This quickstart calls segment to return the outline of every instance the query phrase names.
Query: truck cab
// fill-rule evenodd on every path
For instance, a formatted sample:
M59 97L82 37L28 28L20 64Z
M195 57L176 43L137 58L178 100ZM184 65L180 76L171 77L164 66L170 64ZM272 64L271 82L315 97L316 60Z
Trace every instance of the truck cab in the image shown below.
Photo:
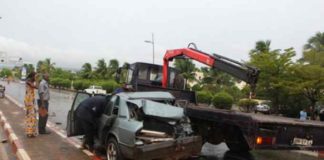
M162 87L162 66L158 65L140 62L136 62L125 67L120 68L118 72L119 76L119 80L118 81L132 85L132 87L137 87L137 85L142 85L158 87ZM170 68L169 74L170 80L167 86L172 86L171 88L178 88L176 87L174 86L182 86L177 89L184 89L185 85L184 83L184 79L179 79L180 75L179 71L174 68ZM181 83L182 82L183 83L179 85L175 83Z

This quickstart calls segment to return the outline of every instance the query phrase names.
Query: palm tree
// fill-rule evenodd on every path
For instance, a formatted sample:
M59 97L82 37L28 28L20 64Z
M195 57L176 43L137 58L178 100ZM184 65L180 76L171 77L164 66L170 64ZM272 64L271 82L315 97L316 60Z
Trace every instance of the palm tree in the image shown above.
M55 70L55 63L52 63L50 58L47 58L43 61L38 61L37 68L38 72L45 73L50 73Z
M97 75L98 78L102 78L103 79L107 77L108 71L107 65L104 59L99 59L97 63L97 67L95 71Z
M43 64L43 62L44 61L40 60L37 62L36 71L39 73L41 73L41 69Z
M108 68L109 72L109 77L111 78L116 72L119 67L119 63L117 59L111 59L109 62Z
M320 33L322 32L317 32L315 36L314 36L309 39L308 38L308 43L304 45L304 49L307 50L323 51L324 51L324 32Z
M187 81L191 81L195 80L195 71L197 70L194 63L193 63L191 59L175 59L174 65L176 69L178 69L183 77L185 78L187 84Z
M200 69L204 76L200 82L200 83L205 89L210 91L213 92L217 92L225 88L227 88L232 87L235 83L235 79L231 76L226 73L225 73L214 68L203 67Z
M270 52L270 48L271 42L270 40L265 40L267 41L260 40L262 41L257 41L256 44L255 48L250 51L250 54L256 54L261 53Z
M312 65L319 65L323 67L324 67L324 32L317 32L315 36L311 37L308 41L307 44L304 45L304 49L303 56L300 60L302 62L307 62Z
M87 79L91 79L93 75L92 71L92 67L90 63L87 63L83 64L81 71L81 77Z

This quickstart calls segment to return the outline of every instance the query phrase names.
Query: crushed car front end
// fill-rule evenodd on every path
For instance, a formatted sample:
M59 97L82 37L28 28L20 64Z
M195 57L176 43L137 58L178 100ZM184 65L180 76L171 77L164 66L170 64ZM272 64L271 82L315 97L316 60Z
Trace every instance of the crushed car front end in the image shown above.
M128 107L130 121L136 121L141 122L141 126L135 133L134 141L120 142L121 151L125 157L128 157L132 159L163 159L167 158L178 159L184 159L193 155L197 155L200 153L202 145L202 140L200 136L194 136L189 119L185 116L183 108L174 106L173 105L140 98L142 99L134 99L130 100L128 99L126 103Z

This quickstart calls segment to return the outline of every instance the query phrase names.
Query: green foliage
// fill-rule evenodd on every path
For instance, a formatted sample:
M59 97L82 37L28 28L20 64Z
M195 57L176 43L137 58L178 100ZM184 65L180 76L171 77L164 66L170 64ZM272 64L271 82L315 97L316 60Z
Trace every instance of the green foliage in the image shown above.
M215 94L212 100L213 105L217 108L224 109L231 109L231 107L234 101L233 97L229 94L225 92L220 92L216 94Z
M241 91L235 86L235 78L234 78L228 74L223 72L216 69L209 68L205 67L203 67L200 69L204 76L203 77L199 82L200 87L201 85L202 90L207 91L211 93L215 94L219 92L224 91L232 95L233 96L235 101L239 99L242 95Z
M304 45L304 49L307 50L313 50L317 52L319 52L324 51L324 32L319 32L315 34L315 35L308 39L308 40L307 44Z
M90 80L84 80L80 79L82 80L77 80L73 82L73 88L76 90L83 90L89 87L92 83Z
M295 55L295 52L293 48L289 48L284 50L283 52L280 50L260 49L258 47L258 42L255 49L251 50L250 55L250 64L260 69L261 71L258 82L256 90L258 96L264 97L272 101L274 108L275 112L277 112L280 105L285 103L286 99L282 97L289 91L287 87L288 82L292 78L288 76L290 72L293 65L292 59Z
M191 89L194 91L202 91L203 89L203 88L200 84L197 84L193 85Z
M59 78L51 78L50 81L50 85L51 85L55 88L65 89L69 89L71 86L71 80L67 79Z
M311 103L310 105L315 106L316 102L320 101L324 94L324 67L322 67L318 65L295 65L292 72L291 76L294 77L290 82L290 84L289 84L291 92L298 94L298 93L302 93Z
M178 69L182 75L185 79L191 81L195 80L195 72L196 70L195 65L192 61L191 59L175 59L174 65L176 69Z
M92 74L94 74L92 70L92 67L90 63L86 63L82 65L82 68L80 72L80 75L82 79L89 79L93 78L94 75Z
M108 76L108 70L107 65L104 59L99 59L97 63L97 67L95 71L96 75L97 78L100 79L106 79Z
M212 100L213 97L212 94L206 91L201 91L197 92L197 99L198 103L203 103L210 104Z
M13 74L11 70L7 68L3 68L0 73L0 77L8 77L13 75Z
M265 40L267 41L257 41L255 47L255 48L250 51L250 54L257 54L261 53L270 52L270 48L271 42L270 40Z
M252 109L259 103L255 100L251 99L240 99L238 102L238 106L242 108L246 111L248 112L252 110L250 109Z
M119 68L119 63L117 59L112 59L109 61L108 70L108 74L109 74L108 76L111 80L115 74L116 73L118 68Z
M75 74L70 71L65 70L61 68L56 68L54 70L53 68L51 75L49 76L53 78L57 78L66 79L73 80L75 76Z
M50 58L45 58L47 59L38 61L36 70L37 70L38 73L47 73L51 74L52 72L55 68L55 63L52 63Z
M318 65L322 67L324 67L324 45L323 47L323 51L309 50L307 50L303 52L303 56L300 61L303 62L309 63L311 65Z
M106 93L112 93L116 88L120 87L115 81L111 80L107 81L102 81L95 84L99 84L97 85L104 87L102 88L108 92Z
M12 75L17 78L20 79L21 79L21 67L17 67L17 66L13 68L12 71Z

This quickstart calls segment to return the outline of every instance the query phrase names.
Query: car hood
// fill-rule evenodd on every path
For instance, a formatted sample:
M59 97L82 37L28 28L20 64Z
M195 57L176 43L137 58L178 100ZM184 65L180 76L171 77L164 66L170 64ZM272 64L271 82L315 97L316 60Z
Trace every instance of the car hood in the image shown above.
M184 117L184 109L179 107L174 106L162 103L155 102L150 100L145 100L141 99L143 100L136 100L138 105L139 106L140 106L144 114L144 116L155 117L157 117L165 119L180 120Z

